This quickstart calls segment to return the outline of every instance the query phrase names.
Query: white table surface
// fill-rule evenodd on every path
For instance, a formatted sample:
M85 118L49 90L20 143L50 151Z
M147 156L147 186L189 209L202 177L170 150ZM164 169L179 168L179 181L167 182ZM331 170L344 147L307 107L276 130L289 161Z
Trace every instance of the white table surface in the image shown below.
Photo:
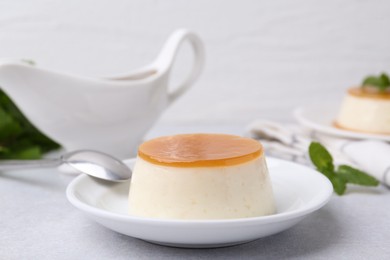
M68 202L65 195L66 186L69 180L54 170L36 170L10 173L0 173L0 259L287 259L390 259L390 191L384 187L362 190L350 188L348 193L341 197L334 195L327 205L287 231L246 244L230 247L214 249L184 249L159 246L113 232L88 219ZM246 126L236 126L221 125L217 126L156 126L147 137L184 132L220 132L242 134Z

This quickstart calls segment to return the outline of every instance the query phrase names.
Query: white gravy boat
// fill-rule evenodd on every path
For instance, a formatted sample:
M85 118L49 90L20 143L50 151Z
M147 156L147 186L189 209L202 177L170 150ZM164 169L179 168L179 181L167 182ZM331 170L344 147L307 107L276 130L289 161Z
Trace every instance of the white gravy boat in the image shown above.
M35 67L19 61L0 60L0 86L12 99L28 119L42 132L59 143L68 151L82 149L94 149L106 152L121 158L127 158L133 155L144 134L148 131L167 106L183 94L195 81L201 72L204 62L204 46L197 35L185 29L181 29L174 32L167 41L157 59L149 65L126 75L110 78L92 78L72 75ZM181 44L187 40L191 45L194 52L194 61L191 73L181 85L173 90L168 87L170 72L176 55Z

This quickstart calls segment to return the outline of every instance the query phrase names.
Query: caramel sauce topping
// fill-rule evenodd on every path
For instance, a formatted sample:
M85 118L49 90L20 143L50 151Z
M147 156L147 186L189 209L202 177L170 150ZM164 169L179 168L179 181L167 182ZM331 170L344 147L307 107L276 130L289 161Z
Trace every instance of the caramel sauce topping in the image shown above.
M375 90L369 88L359 87L356 87L348 89L348 93L351 95L358 97L368 98L379 99L390 99L390 92L386 91L387 92L380 92L374 89Z
M253 139L238 136L223 134L180 134L182 135L167 136L150 140L141 144L138 150L138 156L143 159L151 163L161 165L175 167L214 167L238 165L252 160L257 158L263 154L263 149L261 144L257 141Z

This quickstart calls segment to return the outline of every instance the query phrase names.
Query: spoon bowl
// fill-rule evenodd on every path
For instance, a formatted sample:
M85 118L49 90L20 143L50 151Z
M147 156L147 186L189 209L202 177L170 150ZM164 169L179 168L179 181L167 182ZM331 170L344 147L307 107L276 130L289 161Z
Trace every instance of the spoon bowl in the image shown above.
M123 162L110 155L101 152L90 150L79 150L73 152L67 153L61 156L61 161L79 172L102 179L116 182L120 182L127 181L130 179L132 172Z

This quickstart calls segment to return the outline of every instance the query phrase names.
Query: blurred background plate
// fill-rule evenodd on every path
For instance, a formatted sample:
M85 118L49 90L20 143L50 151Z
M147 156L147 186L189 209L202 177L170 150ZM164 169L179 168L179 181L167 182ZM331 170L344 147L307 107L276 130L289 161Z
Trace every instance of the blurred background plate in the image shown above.
M294 110L294 116L299 123L304 126L308 128L324 134L340 137L358 139L373 139L377 140L390 141L390 135L372 134L366 133L362 133L341 129L333 126L333 121L336 119L339 107L330 105L314 105L310 106L306 106L298 108Z

